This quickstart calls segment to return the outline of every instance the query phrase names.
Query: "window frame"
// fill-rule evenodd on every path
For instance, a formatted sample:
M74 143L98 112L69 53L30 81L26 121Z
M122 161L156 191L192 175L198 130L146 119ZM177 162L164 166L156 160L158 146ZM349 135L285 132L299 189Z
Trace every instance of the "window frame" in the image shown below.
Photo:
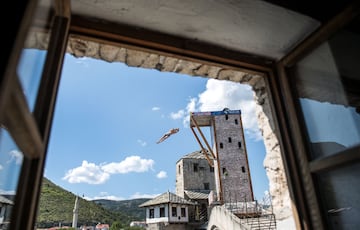
M271 104L274 111L275 127L278 132L286 174L289 182L289 191L295 203L295 218L298 227L309 229L317 223L321 223L317 209L313 220L309 216L308 203L316 200L310 200L304 195L306 187L302 177L301 166L310 166L297 159L298 154L306 156L302 134L300 130L298 116L293 106L290 86L286 79L285 66L290 65L295 56L300 56L306 53L304 48L298 48L288 54L286 59L279 61L274 69L274 61L264 58L252 57L248 55L241 55L237 52L233 52L204 44L199 44L195 41L185 40L178 40L173 37L159 36L157 33L124 26L125 30L118 27L116 31L112 31L110 22L107 27L90 26L84 30L80 29L86 26L86 22L82 21L77 16L75 22L71 22L70 33L98 41L103 40L118 44L122 44L126 47L161 53L171 54L175 57L184 57L188 60L201 60L206 63L228 66L263 76L271 96ZM21 193L17 196L16 205L13 211L14 215L11 220L17 225L12 225L10 229L33 229L44 162L48 135L51 124L52 108L55 98L56 88L50 88L50 92L44 92L50 99L50 106L46 106L41 110L48 115L40 116L41 112L30 120L42 120L42 125L36 128L32 128L28 130L37 130L35 136L42 136L41 144L37 144L42 151L35 150L40 156L35 155L31 158L26 157L20 180L22 187ZM22 22L18 26L15 48L8 52L9 60L4 71L4 76L0 83L0 111L5 111L5 105L9 100L10 93L18 83L14 79L13 71L16 67L16 62L22 47L22 36L28 28L27 22L34 10L35 0L30 0L20 4L24 14ZM310 47L314 45L314 40L320 40L325 30L335 32L343 22L348 20L352 14L346 15L347 12L335 20L334 25L327 29L322 29L316 34L310 36L305 46ZM332 159L325 161L310 164L311 170L323 170ZM58 78L60 74L62 60L53 60L55 73ZM61 14L61 22L70 21L70 15L66 15L64 8L59 7ZM21 117L25 122L25 127L34 127L34 121L30 121L25 117ZM61 34L67 43L68 28ZM19 139L20 146L24 144L27 140ZM65 51L53 55L63 57ZM0 112L0 119L4 120L4 115ZM345 159L343 163L351 162L351 159ZM26 172L32 172L29 176ZM140 39L147 37L148 40ZM62 43L59 38L58 43Z
M318 186L317 181L314 176L319 172L330 172L343 166L355 164L360 161L360 155L359 146L354 147L333 155L312 160L309 155L309 150L307 144L307 134L302 113L295 94L294 85L290 83L291 74L288 70L305 56L314 50L334 34L351 22L359 13L359 6L355 3L350 5L306 39L281 60L277 63L278 81L275 82L283 93L282 100L276 103L286 105L281 109L284 113L286 118L281 120L282 126L287 128L288 131L283 130L283 132L288 134L282 135L285 140L285 145L289 152L287 159L285 159L292 167L290 175L292 174L293 191L298 201L296 206L298 210L299 218L306 221L296 223L303 229L327 229L326 216L320 211L321 196L320 198L317 190ZM342 154L347 151L349 154Z
M53 2L51 20L45 22L50 34L45 63L43 68L34 111L30 111L26 98L23 92L19 77L16 72L24 45L26 36L32 27L31 23L35 17L35 13L38 8L40 1L30 0L22 3L20 8L24 10L19 24L17 28L17 35L10 55L8 64L5 69L4 74L0 82L0 121L6 128L24 156L12 211L9 230L32 230L35 225L37 214L37 209L40 193L49 134L51 127L54 105L62 66L63 58L65 54L70 23L70 0L63 1L57 0Z

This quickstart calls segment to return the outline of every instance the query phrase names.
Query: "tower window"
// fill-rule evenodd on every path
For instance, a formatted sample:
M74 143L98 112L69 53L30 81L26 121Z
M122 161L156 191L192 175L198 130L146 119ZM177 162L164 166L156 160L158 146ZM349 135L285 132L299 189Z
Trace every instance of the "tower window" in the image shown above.
M214 172L214 167L210 166L210 172Z
M235 124L237 125L238 124L238 120L236 118L235 120Z
M178 174L181 174L181 168L179 164L178 169Z
M194 162L193 167L194 172L198 172L198 165L199 164L195 163Z
M243 173L245 173L245 167L243 165L241 168Z
M241 142L238 142L238 147L241 148L242 146Z
M231 137L229 137L228 140L229 143L233 142L232 141Z
M210 187L209 183L204 183L204 190L209 190L210 188Z
M220 143L220 147L222 150L223 146L223 143Z
M226 113L225 118L227 121L228 119L228 115Z

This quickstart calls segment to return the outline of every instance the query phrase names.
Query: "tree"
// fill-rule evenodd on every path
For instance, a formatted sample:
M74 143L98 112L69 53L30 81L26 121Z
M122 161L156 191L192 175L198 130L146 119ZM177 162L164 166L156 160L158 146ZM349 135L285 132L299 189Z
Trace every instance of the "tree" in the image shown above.
M122 228L122 226L120 222L118 221L114 221L111 226L110 229L111 230L121 230Z

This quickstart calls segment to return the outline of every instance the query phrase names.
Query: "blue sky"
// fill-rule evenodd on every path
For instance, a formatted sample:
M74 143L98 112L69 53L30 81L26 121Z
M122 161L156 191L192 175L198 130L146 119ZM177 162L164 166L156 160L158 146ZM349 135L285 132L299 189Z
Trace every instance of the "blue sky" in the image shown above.
M156 196L167 191L175 192L176 163L182 156L201 149L189 127L189 111L217 111L226 107L235 110L241 109L255 198L260 200L268 188L268 181L263 164L265 150L257 124L253 94L249 86L224 81L156 71L158 70L129 67L122 63L110 63L89 58L77 58L66 54L57 100L44 173L46 177L56 184L73 193L89 199L112 199L117 200ZM180 131L161 143L156 145L157 140L171 128L180 128Z

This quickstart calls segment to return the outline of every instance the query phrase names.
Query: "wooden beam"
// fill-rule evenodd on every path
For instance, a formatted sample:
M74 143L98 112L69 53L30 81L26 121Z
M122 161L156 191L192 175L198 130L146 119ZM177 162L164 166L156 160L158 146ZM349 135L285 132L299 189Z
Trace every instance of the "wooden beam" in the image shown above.
M204 147L202 143L194 130L192 126L191 129L201 148L203 154L206 158L209 164L209 165L213 167L214 166L213 162L214 161L210 159L207 153L208 151Z
M353 164L356 162L360 162L360 145L358 145L351 148L345 149L345 150L333 155L318 159L314 160L315 161L310 162L309 168L312 173L316 173L325 171L344 166L349 164Z
M204 141L210 153L213 158L213 159L217 159L217 158L213 152L211 147L207 141L204 135L198 125L194 118L191 115L190 118L195 125L200 134Z
M232 50L202 41L166 34L151 30L128 25L83 17L79 15L72 15L70 34L73 36L82 36L90 39L97 39L106 42L111 42L126 45L136 49L143 48L156 52L162 52L177 56L182 58L187 57L219 64L234 66L241 68L251 74L262 75L262 72L269 71L274 63L272 59Z

